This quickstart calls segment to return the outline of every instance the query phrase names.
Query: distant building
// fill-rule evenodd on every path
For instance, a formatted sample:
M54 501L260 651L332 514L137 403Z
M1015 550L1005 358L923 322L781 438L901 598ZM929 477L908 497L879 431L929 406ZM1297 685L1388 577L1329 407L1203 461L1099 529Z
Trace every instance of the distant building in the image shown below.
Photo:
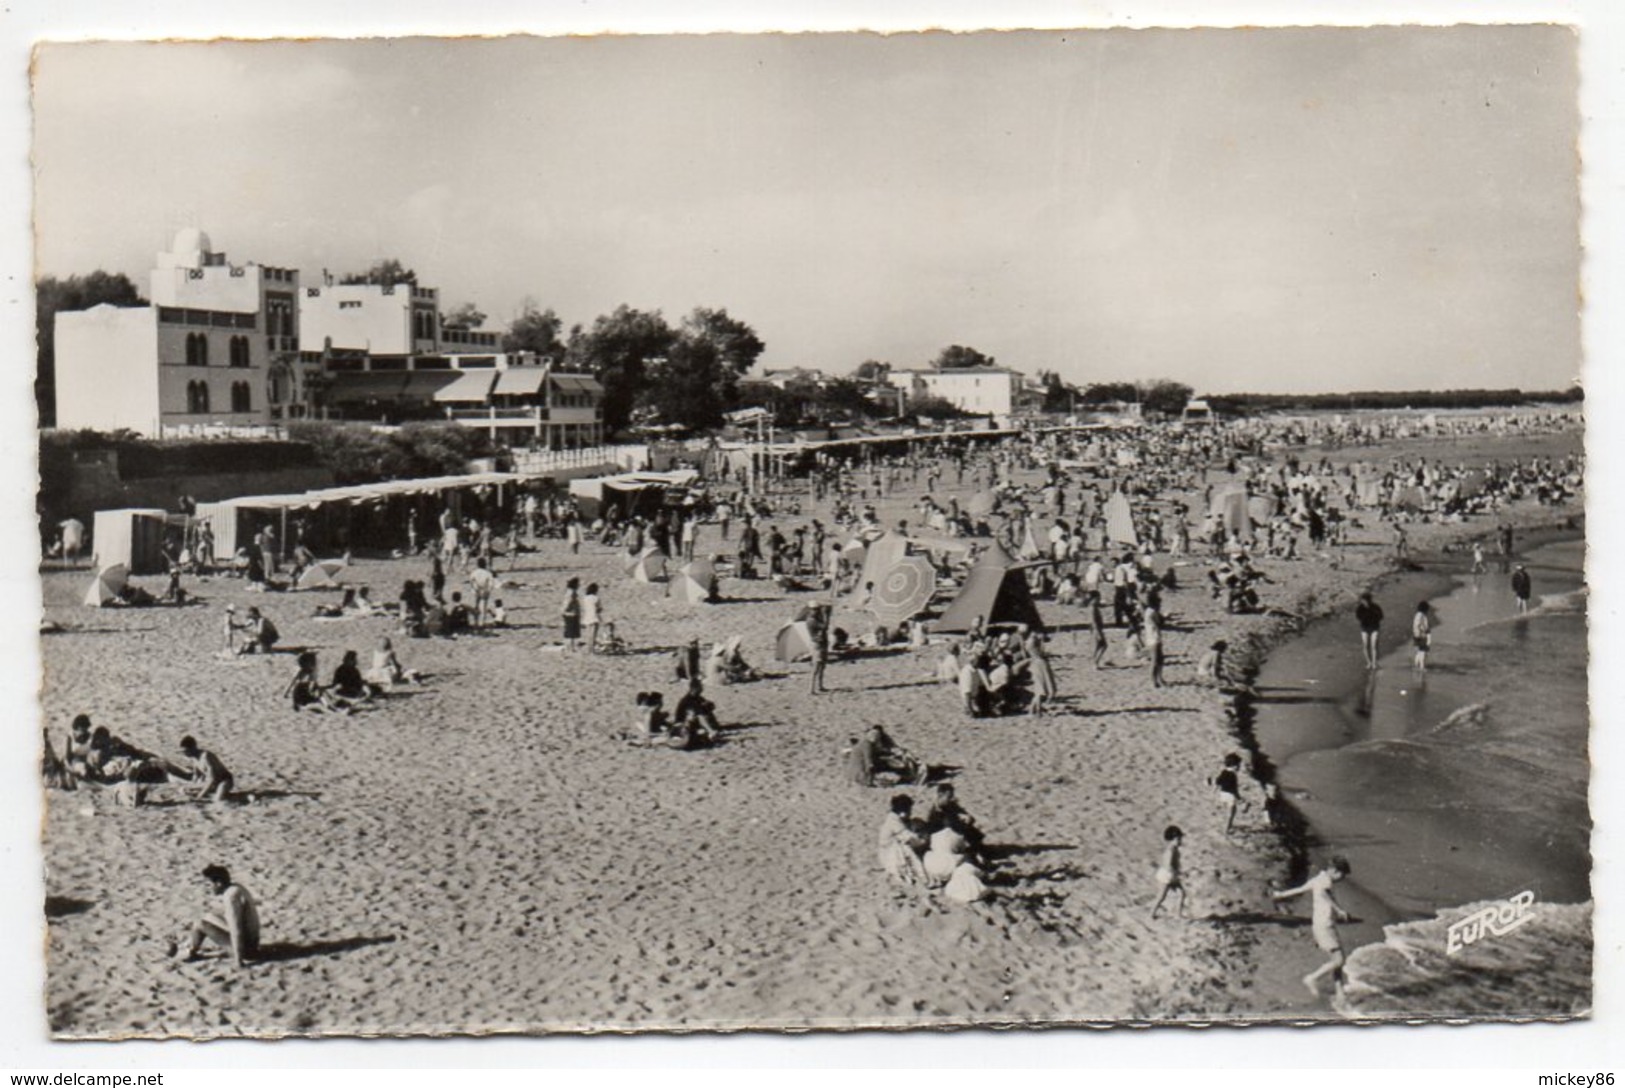
M64 428L127 429L152 437L206 427L263 425L285 415L298 391L297 378L288 371L300 345L299 273L295 270L260 264L231 265L201 230L185 229L177 233L170 251L158 254L151 276L151 306L119 308L105 305L56 315L55 356L59 426ZM273 388L272 370L288 372L286 381ZM273 393L286 399L273 403Z
M905 406L926 397L939 398L966 412L979 415L991 415L998 419L1008 419L1014 411L1023 385L1023 375L1007 368L994 366L947 369L932 367L913 369L892 369L886 377L890 384L903 391Z
M523 444L552 449L574 449L603 443L603 386L590 375L566 373L531 353L502 353L381 356L330 350L315 354L326 372L320 400L331 417L394 423L406 421L448 421L485 430L493 441L509 445Z

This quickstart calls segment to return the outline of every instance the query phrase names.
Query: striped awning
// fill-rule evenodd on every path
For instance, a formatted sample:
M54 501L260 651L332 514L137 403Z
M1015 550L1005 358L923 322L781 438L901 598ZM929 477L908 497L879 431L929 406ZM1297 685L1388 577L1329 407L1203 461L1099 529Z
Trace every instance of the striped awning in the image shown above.
M535 395L540 391L547 376L546 367L534 366L504 369L498 373L494 394L499 395Z
M582 392L603 393L603 387L595 378L586 375L555 374L550 377L557 388L566 392Z
M439 391L455 382L463 376L460 372L452 370L410 371L406 376L407 380L401 392L402 397L425 399L432 399Z
M474 370L460 373L456 380L436 391L434 395L435 402L462 402L485 403L496 378L496 372L489 370Z

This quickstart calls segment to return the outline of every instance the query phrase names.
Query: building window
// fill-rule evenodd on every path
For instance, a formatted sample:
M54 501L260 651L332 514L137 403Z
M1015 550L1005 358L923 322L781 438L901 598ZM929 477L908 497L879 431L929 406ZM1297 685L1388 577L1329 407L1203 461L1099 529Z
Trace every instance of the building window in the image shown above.
M233 336L229 344L229 366L238 368L249 367L251 363L249 342L247 336Z
M207 414L209 410L209 388L207 382L201 381L192 381L187 384L187 411L191 414Z
M248 382L233 382L231 389L231 412L236 413L246 413L252 411L250 386Z
M208 339L206 335L201 333L192 333L187 335L186 348L186 365L191 366L208 366Z
M347 309L358 309L362 307L362 302L358 300L341 300L338 307L342 310Z

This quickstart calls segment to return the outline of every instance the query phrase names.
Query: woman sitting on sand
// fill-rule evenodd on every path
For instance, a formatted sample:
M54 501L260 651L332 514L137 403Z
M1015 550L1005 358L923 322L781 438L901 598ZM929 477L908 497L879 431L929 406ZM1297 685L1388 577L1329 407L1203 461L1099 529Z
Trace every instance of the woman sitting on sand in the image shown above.
M387 692L393 685L401 683L420 683L422 679L421 673L404 668L395 652L390 638L386 636L380 638L378 645L374 651L371 668L363 675L368 683Z
M244 654L269 653L280 639L280 634L272 621L263 615L257 607L249 607L242 628L245 632L245 638L237 653Z
M904 794L892 797L889 810L883 819L877 835L877 853L880 864L890 877L906 885L925 884L927 879L919 853L924 843L910 821L914 802Z
M329 689L338 696L354 701L368 701L378 694L380 690L373 686L363 677L359 664L357 651L347 650L342 657L341 664L335 668Z
M944 825L930 835L929 848L922 859L922 867L931 886L938 887L945 885L954 872L966 859L967 841L963 833L959 817L951 813Z

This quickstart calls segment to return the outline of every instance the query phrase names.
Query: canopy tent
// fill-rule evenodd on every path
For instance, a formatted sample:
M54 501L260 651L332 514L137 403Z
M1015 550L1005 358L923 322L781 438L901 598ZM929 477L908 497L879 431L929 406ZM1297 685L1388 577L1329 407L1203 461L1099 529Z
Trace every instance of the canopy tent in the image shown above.
M623 515L633 513L652 513L661 506L666 489L687 486L699 475L693 470L675 470L668 472L637 472L569 481L569 490L584 516L590 520L601 516L611 503L617 505Z
M666 580L666 557L653 545L645 548L632 565L630 571L632 578L636 581L644 583L662 582Z
M994 545L972 567L960 592L934 627L936 631L951 633L969 631L981 620L984 626L1019 623L1042 629L1043 623L1020 567L1004 548Z
M1105 514L1107 526L1107 536L1109 541L1134 547L1138 546L1138 538L1134 526L1131 507L1128 498L1120 491L1114 491L1105 504Z
M460 371L457 378L449 384L436 390L433 399L438 403L486 403L497 376L495 371L489 370Z
M344 560L324 560L313 564L301 573L295 587L299 590L334 588L339 585L339 576L346 566Z
M93 540L95 562L101 567L124 566L128 573L147 574L164 572L168 566L163 547L169 516L164 510L139 508L99 511L95 512Z
M864 554L862 571L852 592L854 597L863 595L870 585L878 586L880 577L907 554L909 545L908 538L888 530L868 544Z
M226 558L251 541L256 531L268 524L275 526L283 543L293 543L287 532L289 516L307 516L339 511L345 518L354 508L380 505L395 499L418 499L429 496L455 507L462 492L481 494L536 478L535 474L485 473L394 480L313 490L297 494L250 496L198 504L197 518L208 520L215 538L215 555ZM432 532L432 523L419 522L420 536Z
M774 651L775 659L780 662L790 662L811 658L814 653L814 639L809 624L804 620L791 622L782 626L775 636Z
M688 563L680 569L678 582L684 598L689 604L708 603L716 599L717 578L712 560L701 558Z
M130 570L122 564L114 564L100 569L86 592L83 602L86 606L99 607L104 606L117 597L127 584Z
M935 569L926 557L915 555L900 558L876 580L867 608L881 623L894 627L923 611L929 603L935 590L937 579Z

